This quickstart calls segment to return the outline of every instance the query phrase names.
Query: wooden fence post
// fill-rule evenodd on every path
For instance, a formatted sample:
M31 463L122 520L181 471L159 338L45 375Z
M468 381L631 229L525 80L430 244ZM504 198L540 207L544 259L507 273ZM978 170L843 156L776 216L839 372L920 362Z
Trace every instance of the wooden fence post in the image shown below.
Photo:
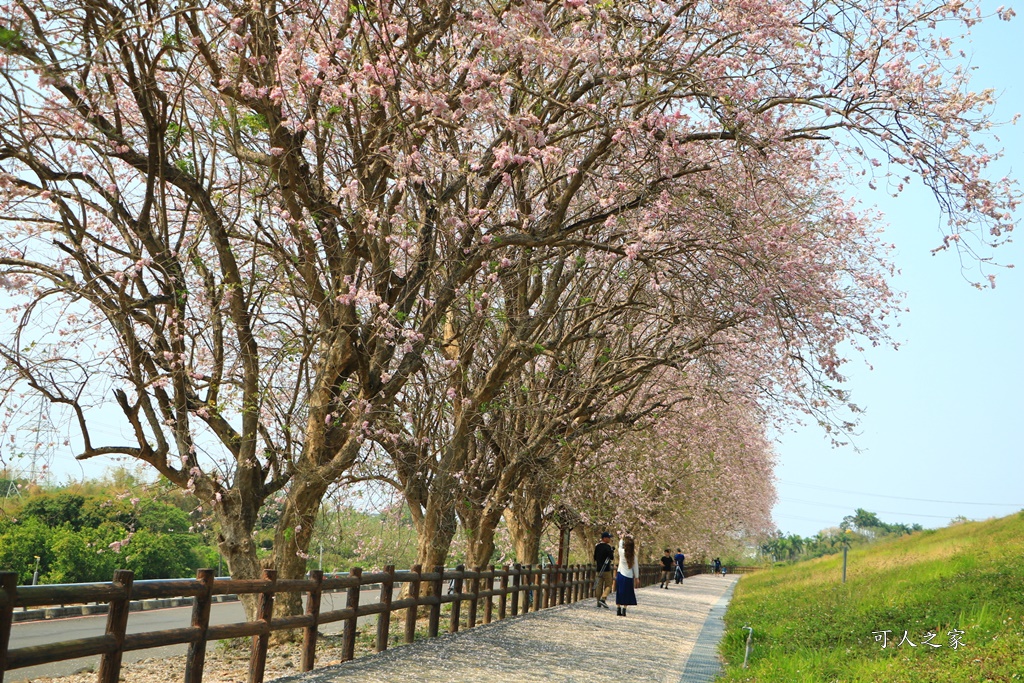
M252 639L252 646L250 660L250 670L249 683L263 683L268 645L270 633L268 629L267 633L254 635ZM263 569L263 580L269 581L270 585L265 592L260 593L257 608L257 620L265 622L269 627L273 614L273 607L275 594L274 589L276 583L277 571L272 569Z
M484 625L492 622L493 606L493 595L488 595L486 599L483 620ZM488 568L489 577L486 583L486 592L493 592L494 586L494 581L495 565L491 564Z
M522 566L518 563L514 563L513 588L511 598L511 616L514 617L518 615L518 611L520 596L520 589L522 573Z
M432 592L436 602L430 606L430 610L428 627L429 633L429 637L433 638L438 636L439 624L441 607L440 600L442 596L443 578L444 566L434 566L433 571L438 577L432 581Z
M418 605L414 605L406 610L404 641L407 645L414 642L418 615ZM409 586L409 598L419 601L420 593L422 564L415 564L411 570L412 575Z
M352 567L349 572L349 576L355 578L357 582L356 585L349 587L347 593L346 608L353 610L353 615L346 620L343 628L342 651L341 661L348 661L354 659L354 648L357 624L357 617L355 613L358 609L361 584L361 579L362 569L359 567Z
M13 619L14 604L17 594L17 572L0 572L0 589L5 594L6 602L0 610L0 683L3 682L4 673L7 669L7 656Z
M310 570L309 577L315 583L307 596L306 615L312 617L312 623L304 629L304 633L301 660L301 671L305 672L312 671L314 667L322 593L323 570Z
M548 584L548 598L545 602L544 607L553 607L557 604L558 596L558 564L548 564L548 574L545 580Z
M555 606L557 597L557 588L555 584L557 567L556 565L548 565L545 578L546 588L546 596L542 606L545 608Z
M533 568L532 564L523 565L523 577L522 579L524 583L523 590L524 597L523 598L522 613L526 614L532 611L535 603L535 593L533 572Z
M463 577L465 569L465 565L458 565L456 569L457 574L454 580L454 593L456 598L452 603L451 617L449 628L449 633L457 633L460 627L461 605L461 600L457 598L462 593Z
M556 606L562 604L563 579L564 571L563 567L560 565L554 565L552 572L553 581L552 582L552 595L549 606Z
M478 598L480 582L478 575L470 578L470 591L473 596L469 603L467 617L467 628L475 628L478 608ZM481 570L478 568L474 571L478 574Z
M375 651L382 652L387 650L390 626L391 606L393 594L395 570L395 565L387 565L384 570L389 576L381 583L379 602L383 607L383 611L378 615L377 626L377 633Z
M500 592L498 610L498 619L503 621L506 617L507 602L508 598L507 594L509 583L509 564L502 565L502 573L499 586Z
M203 592L193 598L193 608L191 618L191 628L199 628L199 639L189 644L186 660L185 683L201 683L204 669L207 639L206 639L209 622L212 599L212 592L215 576L214 570L210 568L197 569L196 579L203 584Z
M133 572L128 570L115 570L112 582L123 589L123 597L118 597L111 601L107 619L106 634L114 637L117 646L114 651L101 657L98 679L99 683L118 683L120 672L123 650L123 645L127 624L133 579Z
M542 607L545 597L544 572L544 568L539 566L535 569L531 568L531 573L536 579L536 583L532 584L534 587L531 611L536 612Z

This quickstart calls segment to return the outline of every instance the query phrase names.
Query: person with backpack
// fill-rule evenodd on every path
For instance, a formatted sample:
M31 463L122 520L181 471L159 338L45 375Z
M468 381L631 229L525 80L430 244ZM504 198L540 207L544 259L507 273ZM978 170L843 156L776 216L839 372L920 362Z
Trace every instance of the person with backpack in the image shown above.
M614 550L610 544L611 534L606 531L601 534L601 541L595 545L593 557L596 569L595 588L595 593L597 597L597 606L610 609L606 602L607 597L611 591L613 583L612 563L614 556Z
M679 584L683 583L685 576L685 569L684 565L685 561L685 557L680 548L677 548L674 558L675 562L675 583Z

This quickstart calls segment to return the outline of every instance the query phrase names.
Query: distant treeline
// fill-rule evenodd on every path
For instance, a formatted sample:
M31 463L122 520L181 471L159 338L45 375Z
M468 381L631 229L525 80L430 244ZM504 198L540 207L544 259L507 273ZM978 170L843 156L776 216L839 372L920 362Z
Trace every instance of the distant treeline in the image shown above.
M920 524L885 523L874 513L858 508L853 515L845 516L839 526L823 530L811 537L802 537L797 534L784 535L780 530L774 537L762 544L761 551L763 557L779 562L784 562L808 559L841 552L844 546L862 545L886 537L907 535L925 530Z

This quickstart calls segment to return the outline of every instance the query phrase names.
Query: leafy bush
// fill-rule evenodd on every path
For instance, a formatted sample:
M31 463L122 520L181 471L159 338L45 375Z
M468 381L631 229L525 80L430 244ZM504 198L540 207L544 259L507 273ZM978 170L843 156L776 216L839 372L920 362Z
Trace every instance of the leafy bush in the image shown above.
M22 584L30 584L35 567L35 557L40 556L40 572L45 572L48 568L50 554L49 549L52 534L52 530L38 520L31 519L21 523L6 523L4 528L0 528L0 568L6 571L15 571L18 575L18 582Z
M219 558L216 550L204 546L200 536L189 533L190 522L188 513L179 506L148 497L131 497L122 491L97 490L93 485L74 489L37 493L18 505L10 506L7 515L0 517L0 568L17 572L19 584L30 584L39 557L40 580L44 583L71 583L109 581L115 569L130 569L137 579L177 578L194 575L198 567L217 567Z

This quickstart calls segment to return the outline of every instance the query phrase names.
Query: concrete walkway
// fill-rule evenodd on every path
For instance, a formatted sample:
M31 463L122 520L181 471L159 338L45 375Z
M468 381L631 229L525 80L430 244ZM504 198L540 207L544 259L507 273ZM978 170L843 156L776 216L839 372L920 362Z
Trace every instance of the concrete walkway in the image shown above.
M638 605L630 608L627 618L617 617L614 610L597 609L593 600L554 608L389 650L387 652L300 675L277 679L276 683L330 683L339 682L384 683L407 680L422 683L484 683L503 682L526 683L705 683L713 680L719 670L716 648L723 632L722 615L738 577L705 575L688 578L682 586L673 585L667 590L652 586L638 591Z

